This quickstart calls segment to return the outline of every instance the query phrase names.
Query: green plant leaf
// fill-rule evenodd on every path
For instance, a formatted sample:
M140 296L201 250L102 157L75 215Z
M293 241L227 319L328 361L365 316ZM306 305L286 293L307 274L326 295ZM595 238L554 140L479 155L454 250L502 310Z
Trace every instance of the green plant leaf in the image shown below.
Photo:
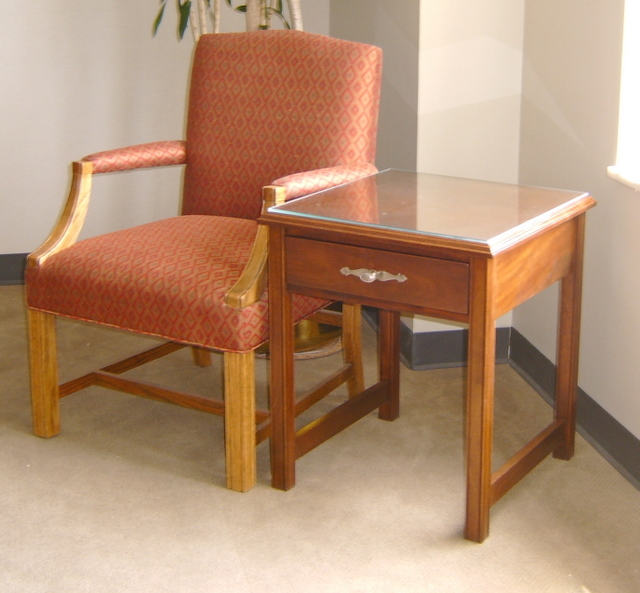
M233 6L233 4L232 0L226 0L227 5L235 11L245 13L247 12L247 8L246 5L239 5L236 7Z
M180 16L178 30L179 39L183 39L186 30L189 22L191 6L191 0L186 0L182 3L181 0L177 0L179 11Z
M153 36L155 36L162 21L163 16L166 5L166 0L161 0L161 7L159 12L154 22L152 30Z

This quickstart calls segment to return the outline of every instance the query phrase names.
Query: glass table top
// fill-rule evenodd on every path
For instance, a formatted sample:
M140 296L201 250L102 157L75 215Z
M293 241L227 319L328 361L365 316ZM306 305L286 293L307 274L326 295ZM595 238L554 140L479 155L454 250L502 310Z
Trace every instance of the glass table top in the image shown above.
M507 235L520 234L528 228L541 227L566 210L577 208L580 202L595 204L587 193L498 183L395 170L387 170L366 178L302 197L269 209L273 213L349 224L380 227L390 230L451 238L471 242L490 243Z

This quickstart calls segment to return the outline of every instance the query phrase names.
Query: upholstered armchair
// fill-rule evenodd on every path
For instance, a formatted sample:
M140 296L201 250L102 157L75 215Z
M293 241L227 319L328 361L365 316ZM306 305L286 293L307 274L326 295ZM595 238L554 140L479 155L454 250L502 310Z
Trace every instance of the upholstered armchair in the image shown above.
M378 48L297 31L263 31L203 36L196 47L189 93L186 141L156 142L93 154L73 163L72 187L64 211L49 239L27 258L26 291L29 318L33 423L35 435L51 438L60 431L59 399L91 385L97 385L225 416L227 487L246 492L256 481L255 445L270 435L268 410L255 410L254 350L268 340L267 229L255 220L268 206L373 173L381 71L381 53ZM180 215L79 241L95 176L117 171L176 165L185 167ZM60 316L163 338L168 341L149 351L59 385L58 380L55 320ZM224 401L218 401L135 382L122 373L184 346L192 347L196 364L208 365L210 351L224 353ZM359 310L345 305L342 319L347 373L342 373L353 392L361 390L362 376L359 346ZM295 316L300 321L325 307L326 301L297 295L294 302Z

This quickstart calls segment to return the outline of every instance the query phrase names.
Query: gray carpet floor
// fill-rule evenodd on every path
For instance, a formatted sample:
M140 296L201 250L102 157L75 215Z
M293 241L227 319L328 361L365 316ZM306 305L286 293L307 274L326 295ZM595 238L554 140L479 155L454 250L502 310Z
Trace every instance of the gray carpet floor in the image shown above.
M579 436L575 458L569 462L547 459L492 508L491 535L481 546L463 540L464 486L462 433L464 368L421 371L401 370L402 416L390 424L372 414L298 461L296 487L287 493L270 489L267 443L258 447L258 486L244 495L225 490L221 418L92 387L62 401L62 434L48 441L31 435L25 323L21 286L0 286L0 593L193 593L216 592L393 593L397 592L636 593L640 591L640 494ZM551 419L550 407L507 365L497 368L496 464L507 457ZM138 351L150 341L68 321L58 323L62 380ZM220 392L220 367L196 368L185 349L136 373L203 394ZM340 354L298 363L297 374L300 389L311 385L318 374L340 365ZM368 379L375 373L375 337L369 327L364 334ZM266 399L266 363L258 364L259 400Z

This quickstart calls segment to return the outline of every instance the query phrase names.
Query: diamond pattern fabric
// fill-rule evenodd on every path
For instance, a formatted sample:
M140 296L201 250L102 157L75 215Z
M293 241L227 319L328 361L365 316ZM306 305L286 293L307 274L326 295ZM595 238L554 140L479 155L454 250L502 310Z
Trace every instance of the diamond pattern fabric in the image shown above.
M184 214L212 214L256 219L260 212L262 187L275 179L294 173L360 162L374 163L379 97L378 83L381 75L381 50L375 47L296 31L258 31L258 32L203 36L198 44L192 76L187 133L187 161L183 205Z
M32 309L167 338L173 341L233 352L249 352L268 339L267 292L257 302L239 310L224 304L224 297L245 269L253 244L262 203L262 188L279 180L286 189L288 199L373 173L381 72L381 49L370 46L297 31L259 31L247 33L204 35L197 45L192 73L186 141L153 142L89 155L82 162L91 162L94 174L156 166L185 165L181 216L80 241L28 267L26 275L27 303ZM293 305L295 319L301 319L327 304L321 300L296 295ZM66 211L81 210L82 206L70 205ZM57 227L65 233L65 220Z
M266 290L259 302L240 310L223 304L225 295L238 279L246 264L258 225L251 220L204 216L182 216L152 223L81 241L51 258L44 267L28 269L26 283L29 306L34 309L162 337L174 341L229 351L251 351L268 339L268 296ZM297 295L294 301L294 316L300 320L325 305L326 301Z
M114 150L101 152L86 156L81 160L93 163L93 173L100 173L122 171L140 168L186 164L186 145L184 141L163 141L132 146Z
M373 165L369 163L356 163L352 165L333 167L309 172L297 173L275 180L272 185L284 187L286 192L285 201L299 197L331 187L357 180L367 176L373 175L377 172L377 168Z

